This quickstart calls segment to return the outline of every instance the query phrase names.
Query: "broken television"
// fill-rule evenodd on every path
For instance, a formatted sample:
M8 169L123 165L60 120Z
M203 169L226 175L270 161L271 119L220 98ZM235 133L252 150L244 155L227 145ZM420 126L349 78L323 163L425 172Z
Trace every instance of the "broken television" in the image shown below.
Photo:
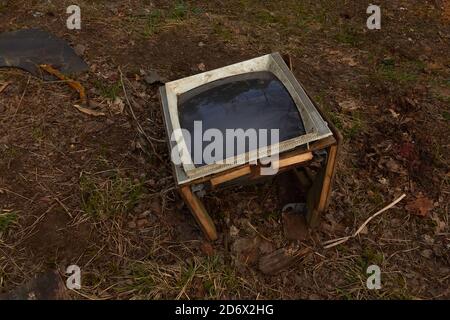
M179 162L175 163L175 172L179 185L201 177L213 174L253 161L259 161L273 149L280 153L302 146L308 148L309 143L332 135L328 126L306 93L282 58L278 53L274 53L166 83L160 89L160 93L171 152L176 152L180 155ZM268 135L263 139L257 134L257 145L246 140L244 147L236 146L236 139L230 144L228 138L233 131L233 138L239 138L239 134L246 136L250 129ZM223 144L222 153L215 154L215 162L205 162L202 157L203 153L213 142ZM214 138L204 139L203 133L207 132L211 129L225 137L218 142ZM278 133L274 136L270 133L274 131Z

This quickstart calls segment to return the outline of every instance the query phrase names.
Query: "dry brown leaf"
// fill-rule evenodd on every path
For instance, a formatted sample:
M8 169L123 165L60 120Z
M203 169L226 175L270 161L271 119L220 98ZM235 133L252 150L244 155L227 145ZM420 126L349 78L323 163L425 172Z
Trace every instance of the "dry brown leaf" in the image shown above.
M74 105L74 107L78 109L81 112L89 115L96 116L103 116L106 115L102 112L97 111L82 107L78 105Z
M391 158L389 158L389 160L385 162L385 165L387 169L391 172L397 173L399 174L406 175L407 173L406 171L401 164L400 164L395 160Z
M112 110L115 114L122 114L124 110L125 106L125 104L121 98L120 97L116 97L112 103L111 102L110 106Z
M197 66L199 70L204 72L205 70L206 72L206 67L204 63L203 62L199 64L197 65L199 66Z
M433 203L431 200L424 196L421 195L414 200L409 202L405 207L406 210L413 214L424 217L428 215L428 214L433 208Z

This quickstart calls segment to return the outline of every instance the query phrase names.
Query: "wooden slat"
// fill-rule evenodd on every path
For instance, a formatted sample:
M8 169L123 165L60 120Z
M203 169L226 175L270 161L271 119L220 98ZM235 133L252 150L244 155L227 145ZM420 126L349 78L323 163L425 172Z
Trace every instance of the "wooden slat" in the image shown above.
M250 167L249 165L244 167L243 167L227 173L221 175L216 177L211 178L210 182L213 187L228 181L250 174L252 172Z
M307 197L307 203L308 211L307 218L308 224L312 227L316 226L318 222L319 215L327 208L331 192L332 181L334 176L336 162L337 150L337 145L334 145L328 148L328 154L326 166L322 168L318 173L315 178L312 186L308 192Z
M336 145L329 147L329 153L328 158L323 185L322 191L319 202L318 209L321 211L325 210L327 206L330 194L331 194L331 184L333 177L335 168L337 151L337 147Z
M281 248L270 253L264 256L259 259L259 270L265 274L274 275L287 268L294 263L303 257L307 254L311 252L311 248L299 248L295 245L288 245L287 247Z
M312 152L306 152L308 153L304 153L289 157L278 160L278 168L282 168L288 166L312 160L313 157Z
M209 240L213 241L217 239L217 232L214 224L212 220L201 201L198 198L192 191L189 186L184 186L180 188L180 192L185 202L188 206L191 212L202 230L206 236Z

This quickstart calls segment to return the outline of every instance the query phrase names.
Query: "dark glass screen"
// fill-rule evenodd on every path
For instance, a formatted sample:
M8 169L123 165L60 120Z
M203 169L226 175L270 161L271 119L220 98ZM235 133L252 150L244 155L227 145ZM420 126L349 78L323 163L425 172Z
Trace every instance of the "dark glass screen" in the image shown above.
M194 138L194 121L202 121L202 131L212 128L216 128L222 132L224 137L224 149L225 147L225 135L226 129L269 129L279 129L279 138L280 142L305 134L304 126L297 108L292 98L280 80L270 72L253 72L229 77L214 81L186 92L178 97L178 108L180 124L183 129L187 129ZM245 153L255 148L247 144L245 148ZM232 156L236 156L237 151L235 146ZM257 147L264 147L265 143L259 143ZM203 142L202 150L209 142ZM268 145L272 144L268 135Z

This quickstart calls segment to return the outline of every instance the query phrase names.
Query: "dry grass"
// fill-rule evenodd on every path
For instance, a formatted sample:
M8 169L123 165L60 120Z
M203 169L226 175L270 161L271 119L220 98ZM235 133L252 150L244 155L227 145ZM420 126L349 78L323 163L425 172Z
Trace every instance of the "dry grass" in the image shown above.
M342 6L330 1L287 1L282 5L243 0L228 2L225 9L212 2L207 4L188 1L147 3L132 0L128 5L81 2L86 35L82 41L88 48L86 60L97 68L82 79L96 103L121 97L126 102L117 69L124 70L126 89L138 120L126 112L117 115L101 103L107 117L95 120L79 113L72 107L74 93L62 83L44 82L17 71L0 72L0 81L12 82L1 94L0 106L7 110L0 114L0 271L0 289L9 289L26 281L33 274L52 267L63 272L68 264L78 263L83 273L83 288L72 297L90 299L220 299L235 298L268 299L326 298L337 299L399 299L448 297L448 200L449 188L446 133L448 125L444 109L447 101L442 88L448 79L448 70L426 71L429 61L409 52L411 45L402 42L411 27L415 29L419 47L443 28L431 16L417 22L408 15L423 8L421 3L413 2L401 13L408 23L401 26L388 15L383 26L391 38L364 32L364 3ZM346 136L330 209L318 230L304 243L315 251L301 263L273 277L263 276L254 265L243 265L232 248L237 239L228 235L231 226L239 229L239 237L258 237L258 232L277 246L285 244L279 211L274 204L277 195L275 189L266 185L232 190L205 198L223 236L207 253L200 233L175 191L167 153L156 87L149 87L135 77L141 68L163 70L170 79L191 74L199 62L220 66L241 59L241 54L255 56L272 51L292 54L297 76ZM363 221L404 191L409 200L421 191L437 204L428 218L422 219L407 212L401 205L372 221L366 233L330 250L323 250L323 241L352 234ZM77 44L80 40L76 33L63 34L58 23L65 20L57 5L34 4L25 11L19 7L29 2L22 0L14 4L15 17L5 16L5 22L16 21L8 29L51 21L43 17L30 19L28 11L53 12L57 18L45 27ZM398 155L397 148L402 139L412 139L420 149L422 162L432 171L414 173ZM382 290L368 290L366 268L373 263L382 268ZM392 158L405 168L406 175L388 171L386 161ZM162 56L147 56L174 36L171 48ZM357 101L359 108L347 111L340 106L341 101ZM419 93L421 84L436 89L435 94ZM150 138L152 144L135 128L137 120ZM446 59L438 53L448 51L433 47L433 59ZM226 53L223 60L217 62L212 49ZM417 99L416 106L402 103L405 96ZM430 132L427 143L422 142L421 130ZM423 250L432 250L431 258L422 257ZM34 246L37 242L48 250L43 253ZM396 120L388 110L393 108L400 116ZM429 28L421 29L419 23L429 23ZM387 2L382 5L394 10L395 6ZM102 40L96 35L102 30Z

